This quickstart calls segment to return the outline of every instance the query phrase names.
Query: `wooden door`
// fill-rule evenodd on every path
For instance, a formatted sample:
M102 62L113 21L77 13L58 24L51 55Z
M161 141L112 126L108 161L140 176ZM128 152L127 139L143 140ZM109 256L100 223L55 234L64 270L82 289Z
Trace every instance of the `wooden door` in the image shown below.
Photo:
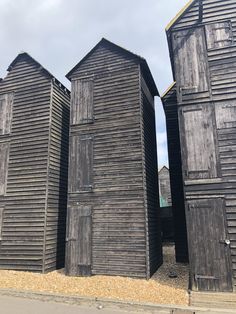
M189 29L178 31L173 32L172 39L176 80L177 84L177 89L178 103L191 100L196 98L209 96L209 72L207 52L206 43L205 32L203 27L198 27Z
M92 136L88 135L80 135L82 136L73 135L70 139L69 165L69 192L73 193L74 192L87 192L92 191L93 183L93 140Z
M67 219L67 224L66 247L66 274L73 276L91 276L91 259L92 249L91 245L92 231L92 219L91 208L87 206L81 206L73 205L68 208Z
M183 163L183 172L184 180L211 179L219 176L219 160L218 148L216 142L216 131L214 110L210 103L205 105L197 105L185 107L179 110L180 114L179 119L182 155Z
M0 135L6 135L11 133L12 112L13 100L14 96L13 93L10 93L6 94L1 94L0 97Z
M220 198L213 199L207 199L188 201L187 204L186 216L188 229L190 265L191 270L190 273L192 289L200 291L220 291L224 292L228 291L232 291L232 270L230 252L230 242L226 230L225 205L224 199Z
M71 107L71 125L82 124L93 122L93 99L94 83L92 79L84 79L80 80L76 80L72 81Z
M6 194L7 186L8 167L9 154L10 148L10 143L8 142L2 142L4 143L0 143L0 196L4 196Z

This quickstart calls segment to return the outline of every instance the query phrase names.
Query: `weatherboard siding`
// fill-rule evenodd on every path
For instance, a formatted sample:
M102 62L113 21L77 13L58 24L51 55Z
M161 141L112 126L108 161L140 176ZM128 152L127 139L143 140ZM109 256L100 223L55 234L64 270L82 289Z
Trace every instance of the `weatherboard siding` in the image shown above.
M7 184L5 195L0 197L0 205L3 209L1 222L0 261L0 268L18 270L44 272L45 268L44 257L46 236L45 231L47 210L48 180L48 161L50 157L49 151L52 79L42 71L39 65L29 57L21 56L9 70L8 75L0 83L0 95L12 92L14 96L13 103L11 131L9 135L4 135L0 136L0 143L8 142L10 147L9 152ZM55 248L58 244L57 239L51 245Z
M80 124L70 126L70 133L69 174L80 170L75 168L75 148L76 138L83 138L90 137L92 141L92 169L90 169L92 178L91 187L86 190L76 191L73 178L69 178L66 263L66 270L69 275L81 275L81 272L86 271L87 275L91 274L96 275L100 274L139 277L149 278L150 274L147 255L147 237L146 212L144 181L143 150L141 122L142 118L140 98L140 68L136 62L122 53L101 45L72 73L72 96L77 97L73 88L74 81L82 79L93 79L93 120ZM73 262L78 257L74 255L73 245L74 233L70 220L76 209L81 213L86 208L91 208L91 225L85 228L91 228L91 242L86 244L88 251L91 244L91 259L86 255L89 261L87 267L80 267L79 271ZM74 121L73 116L70 121Z
M163 104L166 117L167 138L168 150L169 163L170 177L170 182L172 203L172 207L174 219L174 227L175 233L174 237L175 241L175 254L177 262L188 262L188 252L187 235L185 213L184 194L183 187L182 166L180 146L179 129L177 107L176 86L174 85L169 91L162 99Z
M29 64L26 60L16 64L12 70L0 85L0 93L14 92L11 133L5 138L0 137L0 141L9 141L10 145L8 168L7 187L5 196L1 197L1 203L4 207L2 226L2 240L0 244L0 268L38 271L42 271L42 253L44 238L44 225L47 170L50 104L50 81L43 77L34 64Z
M152 276L158 268L163 263L162 250L161 227L160 209L158 187L158 172L156 140L155 115L153 98L150 96L150 92L147 88L144 80L142 78L141 83L141 113L142 119L141 123L142 129L143 163L144 171L144 195L146 211L146 217L147 255L148 271Z
M226 218L226 235L230 240L230 259L234 291L235 291L236 275L236 218L235 187L236 180L235 173L235 152L234 148L235 136L235 122L236 116L235 105L236 87L235 89L236 77L236 46L235 42L236 28L236 0L230 0L218 1L216 0L203 0L203 10L202 23L198 25L198 1L174 24L169 33L169 38L172 31L181 30L186 27L192 32L194 30L193 26L205 27L207 51L206 59L208 63L209 87L209 97L205 98L197 99L196 94L188 94L188 100L183 103L178 102L179 108L179 118L180 132L183 133L183 111L187 112L188 108L194 111L194 107L190 108L189 104L195 104L195 109L208 108L211 112L211 123L213 129L216 158L215 162L216 166L214 176L216 179L212 181L201 182L196 180L196 182L187 182L184 188L186 200L218 198L225 198L225 205L224 214ZM210 28L221 28L224 24L227 30L223 33L218 32L218 41L212 42L211 36L215 33L208 34ZM186 157L185 144L182 139L182 160L184 161ZM177 90L179 87L179 82L177 79ZM205 112L204 119L209 115ZM171 51L174 55L177 51Z
M70 100L70 96L68 92L63 92L61 88L56 84L52 84L51 118L50 135L49 159L48 178L48 188L47 205L45 238L45 271L53 270L64 266L65 252L66 213L67 205L67 192L68 170L68 159L69 137L69 121L70 109L69 104Z

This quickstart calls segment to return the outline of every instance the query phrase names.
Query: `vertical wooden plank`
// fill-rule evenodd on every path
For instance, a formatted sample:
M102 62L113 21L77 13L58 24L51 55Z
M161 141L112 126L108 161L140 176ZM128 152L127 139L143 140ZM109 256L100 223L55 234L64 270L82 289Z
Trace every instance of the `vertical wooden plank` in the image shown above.
M186 169L185 175L185 179L199 179L216 178L218 175L218 163L217 159L214 126L213 122L214 116L212 106L208 105L195 105L194 107L190 107L181 109L180 123L182 130L181 134L182 142L185 147L183 152L184 160L183 160L185 164L184 169Z
M236 101L234 100L230 100L232 101L227 101L223 103L219 103L215 104L216 121L216 125L218 129L220 129L231 128L236 127Z
M209 75L207 57L207 52L205 38L204 28L200 27L179 31L175 31L172 37L174 53L174 57L176 78L178 89L178 96L180 103L185 99L184 96L201 92L209 92Z
M67 229L66 248L67 252L66 256L66 272L68 275L75 276L77 275L82 276L91 276L92 252L92 212L90 207L81 205L74 205L68 208L67 223Z
M0 143L0 154L1 158L0 167L0 195L5 195L6 191L7 181L8 163L9 155L10 144L8 143Z
M189 249L191 264L192 277L192 282L194 282L194 289L201 291L232 291L232 271L230 261L230 251L229 247L226 243L227 237L225 215L225 201L221 198L216 198L214 199L207 199L188 201L187 215L189 243L190 243Z
M92 136L86 136L71 136L70 157L70 163L69 170L70 168L69 183L69 191L72 192L88 190L89 192L92 188L93 182L93 140Z
M7 93L9 94L4 94L0 95L0 135L5 135L10 133L11 131L12 113L13 100L14 96L13 93Z
M76 276L78 272L78 237L79 217L77 208L73 207L69 207L68 209L67 216L67 225L66 246L66 257L67 255L66 262L66 272L67 274L72 276Z
M207 44L208 49L213 49L226 47L232 45L234 41L233 36L232 30L232 26L230 21L226 22L214 23L205 25L206 32Z
M93 121L93 96L94 84L92 80L90 79L83 79L81 80L76 80L72 81L72 86L71 107L71 125L81 124L88 123Z
M4 207L2 204L0 207L0 242L2 239L2 233L3 221Z
M79 239L78 248L79 246L78 253L78 269L79 275L84 276L89 276L91 275L92 251L92 221L91 208L87 207L80 207L79 210L79 236L78 234Z

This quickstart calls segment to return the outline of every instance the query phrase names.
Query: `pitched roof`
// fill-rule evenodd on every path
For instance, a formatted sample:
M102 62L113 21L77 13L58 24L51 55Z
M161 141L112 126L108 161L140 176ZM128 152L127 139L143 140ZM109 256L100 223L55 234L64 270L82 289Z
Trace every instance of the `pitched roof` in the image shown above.
M10 72L16 64L18 62L23 60L32 62L33 63L38 67L43 74L53 80L54 80L54 82L64 90L69 93L71 92L58 80L46 69L37 61L27 53L26 52L22 52L17 55L17 56L11 63L8 67L7 71Z
M172 28L175 25L178 20L179 22L179 18L180 20L181 18L187 11L188 10L191 8L194 3L198 1L199 0L189 0L188 2L177 14L170 22L166 27L166 31L169 31L171 27Z
M83 63L90 57L99 46L104 46L117 51L123 54L139 63L141 67L143 75L147 80L153 93L154 94L152 95L159 96L159 92L158 91L154 80L146 60L142 57L127 50L111 42L104 38L102 38L94 48L65 76L70 80L72 75L80 66Z
M167 89L162 95L161 98L164 98L172 89L176 84L175 80Z
M159 174L165 170L167 170L169 173L169 168L165 165L161 167L159 171L158 169L158 174Z

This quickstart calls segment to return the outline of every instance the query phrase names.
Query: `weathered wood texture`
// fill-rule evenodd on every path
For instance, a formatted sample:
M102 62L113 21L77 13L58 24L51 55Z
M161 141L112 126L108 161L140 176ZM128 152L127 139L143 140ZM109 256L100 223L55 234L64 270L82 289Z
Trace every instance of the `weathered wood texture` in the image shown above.
M153 98L146 86L143 76L141 82L141 113L142 119L141 123L143 158L143 173L144 195L146 215L146 234L147 238L146 242L147 266L147 276L151 276L158 268L162 263L162 250L161 227L161 214L159 202L157 156L156 138L155 117L154 103Z
M168 147L168 152L170 175L170 180L172 203L172 208L174 220L174 226L175 256L177 262L188 262L188 247L187 238L186 221L185 214L184 193L183 188L182 165L180 147L179 127L178 120L177 105L176 86L174 85L162 99L163 104L166 118L167 139Z
M67 154L67 143L61 151L62 139L66 137L69 121L65 120L63 111L69 112L69 97L53 78L51 74L44 69L26 53L21 53L13 62L8 70L8 75L0 82L1 128L0 142L1 156L1 172L0 199L1 215L0 268L4 269L27 270L41 272L55 269L57 261L63 265L63 249L59 248L59 241L62 248L64 246L63 231L64 225L62 212L66 210L66 185L64 188L58 176L62 168L67 166L62 154ZM3 97L8 100L8 112L3 107ZM58 238L57 233L62 236Z
M222 309L226 311L229 309L235 310L236 306L236 294L234 293L218 292L214 293L208 292L201 292L191 291L189 300L190 302L190 306L195 307L202 307L207 308Z
M103 39L70 73L69 77L72 81L72 100L70 134L68 207L66 258L66 272L70 275L83 275L96 274L119 275L141 277L150 277L153 272L161 263L161 254L158 248L160 244L154 244L160 232L158 223L154 229L151 220L155 223L158 219L157 213L159 209L156 192L157 184L154 108L149 104L142 101L141 84L140 58ZM87 236L80 234L73 235L73 229L77 230L80 219L74 224L71 219L71 215L81 216L81 212L87 208L91 208L91 214L85 221L80 223L80 228L86 229ZM143 86L152 104L157 91L153 92L148 83ZM79 243L85 248L79 253ZM144 76L150 75L146 69ZM88 256L91 249L91 257ZM75 262L79 259L81 263Z
M236 0L202 0L203 7L202 16L199 12L199 1L195 1L172 26L168 31L168 36L170 47L170 51L177 90L179 127L180 131L186 211L188 218L187 224L189 245L192 288L197 290L218 291L236 291L236 191L235 168L236 162L234 149L236 134L235 128L236 114L235 106L236 86L236 47L235 43L236 27ZM201 267L196 271L194 259L196 247L200 252L204 246L204 240L208 241L212 240L201 260ZM221 206L221 213L215 221L212 216L216 207L210 204L220 203L223 198L222 206L217 205L218 210ZM193 231L195 218L201 226L198 231L198 238ZM192 210L188 210L189 202L194 206L196 213L191 217ZM200 201L205 202L209 202L208 206L196 206ZM216 265L214 255L220 260L221 267ZM205 239L202 235L207 231L209 239ZM209 230L204 230L207 222ZM225 254L218 253L223 249ZM188 71L184 71L184 67L188 67Z

